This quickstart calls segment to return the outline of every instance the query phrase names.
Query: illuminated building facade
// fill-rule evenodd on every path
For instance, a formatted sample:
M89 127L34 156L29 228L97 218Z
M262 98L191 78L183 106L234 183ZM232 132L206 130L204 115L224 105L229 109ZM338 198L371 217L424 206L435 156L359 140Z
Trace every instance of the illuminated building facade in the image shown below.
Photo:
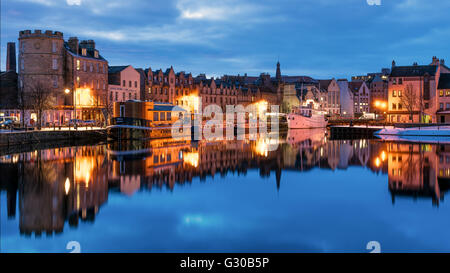
M389 77L388 92L388 121L396 123L418 122L429 123L434 123L438 122L436 112L446 110L444 102L440 102L442 98L438 92L438 86L440 75L446 73L450 73L450 69L446 66L443 60L433 57L432 62L428 65L419 65L415 63L411 66L396 66L395 61L392 62L392 69ZM406 104L412 105L409 110Z
M128 66L108 66L108 91L109 101L114 102L124 102L128 100L141 100L141 88L140 73L130 65Z
M108 63L99 53L93 40L79 42L76 37L72 37L66 42L63 38L63 33L56 31L24 30L19 32L19 54L18 87L20 91L23 87L24 94L31 91L35 85L40 84L50 91L51 110L45 110L41 121L43 126L51 124L62 125L74 118L99 121L104 120L101 110L104 106L108 81ZM37 123L36 113L28 109L24 120L28 125Z

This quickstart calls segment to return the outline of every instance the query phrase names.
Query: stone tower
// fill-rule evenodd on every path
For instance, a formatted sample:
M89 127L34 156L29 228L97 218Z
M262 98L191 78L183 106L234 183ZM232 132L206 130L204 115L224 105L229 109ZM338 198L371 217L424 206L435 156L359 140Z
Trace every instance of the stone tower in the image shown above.
M8 42L7 45L7 55L6 66L6 70L7 72L12 71L16 72L16 54L15 43L13 42Z
M40 82L49 88L54 94L55 101L58 105L64 97L64 46L63 33L56 31L55 32L48 30L44 32L37 30L33 32L29 30L19 31L19 84L24 87L25 92L37 82Z

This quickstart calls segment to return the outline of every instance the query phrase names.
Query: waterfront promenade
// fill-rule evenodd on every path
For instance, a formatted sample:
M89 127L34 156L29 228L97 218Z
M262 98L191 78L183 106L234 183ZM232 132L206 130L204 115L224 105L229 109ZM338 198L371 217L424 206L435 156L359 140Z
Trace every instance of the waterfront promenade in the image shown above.
M57 128L51 127L47 127L40 130L25 131L11 130L0 130L0 146L6 146L26 144L39 143L52 141L71 140L76 140L88 138L94 140L106 140L106 129L99 127L78 127L76 130L72 127L65 127Z

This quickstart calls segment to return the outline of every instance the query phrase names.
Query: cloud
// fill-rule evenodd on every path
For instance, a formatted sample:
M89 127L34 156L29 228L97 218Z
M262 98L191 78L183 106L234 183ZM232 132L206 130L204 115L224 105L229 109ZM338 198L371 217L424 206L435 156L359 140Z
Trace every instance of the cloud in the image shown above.
M237 20L240 21L253 17L257 17L259 13L263 12L264 10L263 6L251 3L246 3L241 1L229 0L220 1L214 0L178 0L176 7L180 13L179 19L194 20L225 21Z
M66 0L68 5L79 5L77 6L81 5L81 0Z

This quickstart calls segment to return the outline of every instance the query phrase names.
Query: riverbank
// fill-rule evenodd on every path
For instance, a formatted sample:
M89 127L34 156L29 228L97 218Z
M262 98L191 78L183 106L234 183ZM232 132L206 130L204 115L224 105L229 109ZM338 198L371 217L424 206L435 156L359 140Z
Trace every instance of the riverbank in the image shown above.
M99 141L106 140L106 129L100 128L88 129L84 128L83 130L52 130L30 131L18 131L4 132L0 133L0 147L6 147L18 145L31 144L51 142L58 141L72 141L86 139Z

